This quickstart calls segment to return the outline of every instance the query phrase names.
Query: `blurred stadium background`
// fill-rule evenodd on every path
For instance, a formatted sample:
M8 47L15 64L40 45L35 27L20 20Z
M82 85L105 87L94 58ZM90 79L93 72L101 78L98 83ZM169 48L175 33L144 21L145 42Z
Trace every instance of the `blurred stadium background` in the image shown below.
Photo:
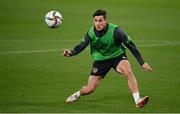
M26 112L30 113L37 112L37 113L74 112L81 113L79 112L116 113L122 112L133 113L150 113L159 112L161 113L180 112L180 60L179 62L180 54L180 0L51 0L1 0L0 3L0 113L11 112ZM153 68L153 73L148 73L143 71L131 53L128 51L128 56L138 81L141 95L150 95L150 102L143 108L137 110L134 106L134 102L130 92L127 86L127 80L120 76L112 70L102 82L95 92L91 95L84 97L77 102L72 104L66 104L65 99L72 93L77 90L86 83L93 60L89 52L89 47L83 52L76 57L68 58L62 57L63 48L71 48L79 42L92 24L92 14L98 9L104 9L108 12L108 21L118 25L130 36L136 44L144 58ZM56 10L62 13L64 19L62 26L56 29L51 29L46 26L44 22L44 15L51 10Z

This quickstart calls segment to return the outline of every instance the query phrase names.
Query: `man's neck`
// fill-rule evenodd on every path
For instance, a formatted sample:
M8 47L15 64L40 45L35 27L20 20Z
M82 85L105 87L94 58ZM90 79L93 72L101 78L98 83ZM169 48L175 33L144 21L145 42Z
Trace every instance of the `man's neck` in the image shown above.
M94 31L97 37L102 37L107 31L109 26L108 22L105 27L103 27L105 28L99 31L95 29L97 28L94 27Z

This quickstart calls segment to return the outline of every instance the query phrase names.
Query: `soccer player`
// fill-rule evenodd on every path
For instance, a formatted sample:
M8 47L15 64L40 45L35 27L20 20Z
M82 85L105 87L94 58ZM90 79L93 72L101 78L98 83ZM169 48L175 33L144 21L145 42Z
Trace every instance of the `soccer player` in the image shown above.
M89 31L86 33L82 41L71 50L65 49L63 55L67 57L74 56L81 52L82 51L90 44L91 52L92 57L93 56L94 60L88 81L87 85L84 86L79 90L67 98L66 102L68 103L73 102L79 99L80 97L81 96L90 94L95 91L95 90L100 82L105 76L111 68L114 68L114 70L126 77L128 82L128 85L134 99L136 107L142 107L148 102L149 98L148 96L142 97L140 97L139 91L136 79L126 55L125 48L125 46L130 50L144 70L147 71L152 71L151 67L144 61L141 55L129 36L122 31L117 25L110 23L107 22L106 11L102 10L97 10L93 15L93 20L94 26L90 27Z

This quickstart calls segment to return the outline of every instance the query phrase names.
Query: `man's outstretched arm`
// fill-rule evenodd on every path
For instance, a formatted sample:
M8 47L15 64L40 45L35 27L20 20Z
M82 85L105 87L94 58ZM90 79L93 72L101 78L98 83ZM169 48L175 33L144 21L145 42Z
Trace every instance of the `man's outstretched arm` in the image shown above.
M151 67L144 61L141 55L136 46L121 29L117 28L116 27L115 33L115 37L117 42L122 43L128 48L135 57L144 70L148 71L152 71Z
M90 38L87 32L83 40L84 41L82 41L71 50L65 49L64 50L63 55L67 57L73 56L76 55L85 49L88 45L90 41Z

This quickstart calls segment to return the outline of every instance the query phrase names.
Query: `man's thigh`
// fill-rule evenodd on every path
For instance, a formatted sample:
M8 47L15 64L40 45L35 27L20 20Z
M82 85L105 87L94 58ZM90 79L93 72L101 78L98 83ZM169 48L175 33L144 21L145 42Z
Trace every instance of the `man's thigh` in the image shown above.
M124 75L128 73L132 73L131 65L130 64L128 60L121 60L117 66L116 69L116 71Z
M95 89L98 85L100 82L102 78L102 76L96 76L90 75L88 80L88 84L86 84L90 87L94 88Z

